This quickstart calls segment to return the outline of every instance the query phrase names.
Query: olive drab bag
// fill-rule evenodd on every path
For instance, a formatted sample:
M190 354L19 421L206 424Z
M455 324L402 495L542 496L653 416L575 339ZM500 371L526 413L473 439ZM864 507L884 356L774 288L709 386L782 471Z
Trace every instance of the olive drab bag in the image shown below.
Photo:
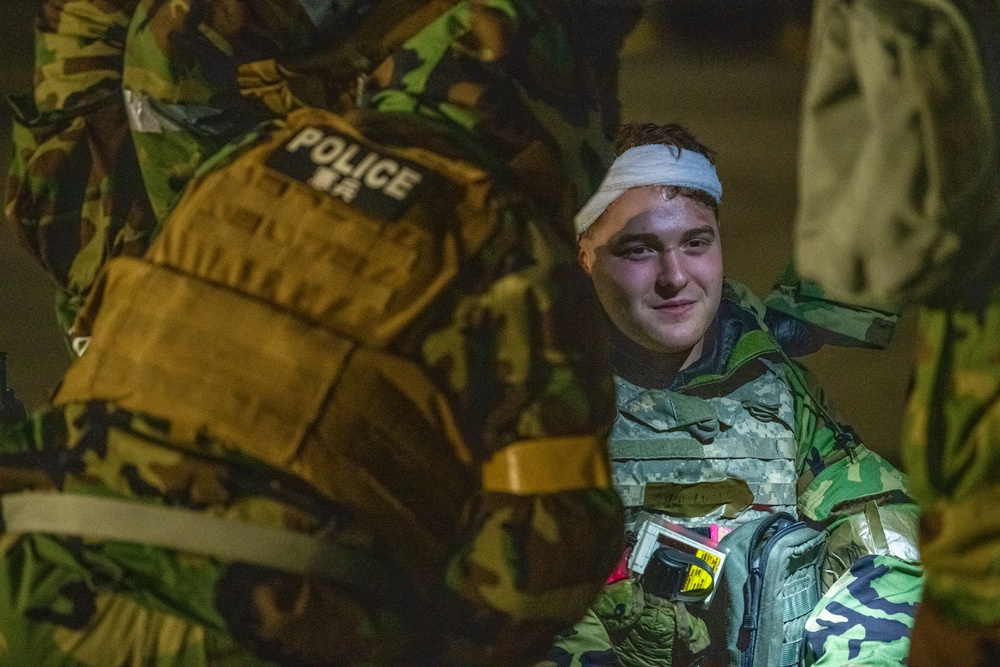
M1000 183L998 177L997 129L1000 92L1000 2L964 0L919 0L903 3L833 0L815 2L811 41L812 59L804 100L799 171L800 202L796 222L795 260L803 277L819 282L834 299L885 307L915 299L954 302L956 293L972 299L977 289L970 277L996 273L1000 247Z
M805 622L821 598L821 571L826 552L827 532L816 530L786 513L780 512L744 524L723 538L721 545L729 549L720 590L720 598L714 604L725 610L725 621L713 616L713 623L724 627L710 627L710 636L724 638L726 655L718 655L723 649L721 640L709 650L714 652L710 664L725 664L731 667L794 667L802 664Z

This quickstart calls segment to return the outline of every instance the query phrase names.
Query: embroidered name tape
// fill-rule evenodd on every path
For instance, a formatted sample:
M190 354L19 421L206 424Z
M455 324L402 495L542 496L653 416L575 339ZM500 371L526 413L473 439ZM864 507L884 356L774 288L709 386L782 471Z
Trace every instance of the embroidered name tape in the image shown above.
M308 126L302 129L281 147L272 152L266 161L266 166L302 182L319 191L340 199L367 214L384 219L397 220L416 197L429 179L430 173L420 165L397 157L380 154L370 145L328 129Z

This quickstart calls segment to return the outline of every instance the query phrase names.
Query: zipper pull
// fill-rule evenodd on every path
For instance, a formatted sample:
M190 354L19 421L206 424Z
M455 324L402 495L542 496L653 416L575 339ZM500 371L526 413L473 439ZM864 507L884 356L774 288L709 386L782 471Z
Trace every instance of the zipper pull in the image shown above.
M741 627L750 631L755 631L757 628L757 617L760 603L759 596L754 593L758 590L761 579L760 567L755 567L750 573L747 581L744 585L744 596L745 606L742 625Z
M861 443L860 438L854 429L848 425L839 425L835 437L835 441L836 447L845 451L852 463L857 462L856 449Z

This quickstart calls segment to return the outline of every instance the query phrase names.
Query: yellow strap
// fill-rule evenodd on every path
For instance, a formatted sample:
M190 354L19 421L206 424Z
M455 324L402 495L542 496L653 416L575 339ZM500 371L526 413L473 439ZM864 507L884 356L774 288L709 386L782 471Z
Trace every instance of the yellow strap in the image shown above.
M529 440L512 443L495 454L482 468L484 491L524 495L547 494L597 488L601 489L610 488L611 480L609 459L603 441L591 436L571 436Z

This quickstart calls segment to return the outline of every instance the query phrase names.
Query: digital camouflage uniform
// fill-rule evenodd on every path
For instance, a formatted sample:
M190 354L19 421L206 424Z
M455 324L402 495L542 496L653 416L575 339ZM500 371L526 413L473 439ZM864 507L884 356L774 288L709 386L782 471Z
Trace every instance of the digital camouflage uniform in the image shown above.
M1000 119L1000 3L947 0L846 2L827 0L815 4L813 50L805 99L796 253L800 270L837 298L874 305L897 304L919 306L918 334L914 352L915 372L902 439L902 455L921 514L920 551L927 579L913 634L909 665L995 664L1000 638L1000 543L996 536L1000 435L1000 191L997 132Z
M205 162L142 256L113 258L95 281L79 321L92 338L63 380L50 407L28 420L3 426L0 486L6 530L0 541L0 662L6 665L522 664L540 655L556 631L582 616L621 549L621 505L610 485L604 437L611 421L613 387L593 322L597 308L575 263L570 215L593 192L612 153L591 69L576 33L577 3L494 0L479 2L429 2L391 24L406 38L372 70L366 107L340 115L309 107L267 124Z
M908 635L921 589L921 572L915 556L915 508L907 497L905 478L888 463L859 443L844 447L837 433L848 433L804 368L787 357L764 324L765 306L739 284L727 280L720 309L701 358L679 374L669 388L647 387L640 367L628 368L628 358L613 356L618 372L637 378L638 384L617 376L619 414L610 437L614 482L627 508L626 526L639 509L667 512L671 521L692 527L716 524L732 528L776 510L792 513L829 531L828 553L824 566L824 595L806 622L806 665L897 665L903 663L909 646ZM636 593L631 579L609 586L586 619L559 640L546 665L689 665L713 641L712 648L700 656L704 665L727 664L724 636L707 636L701 610ZM693 506L677 488L679 482L699 485L699 498L713 498L705 506ZM726 614L715 601L710 613ZM649 608L661 618L651 620Z

